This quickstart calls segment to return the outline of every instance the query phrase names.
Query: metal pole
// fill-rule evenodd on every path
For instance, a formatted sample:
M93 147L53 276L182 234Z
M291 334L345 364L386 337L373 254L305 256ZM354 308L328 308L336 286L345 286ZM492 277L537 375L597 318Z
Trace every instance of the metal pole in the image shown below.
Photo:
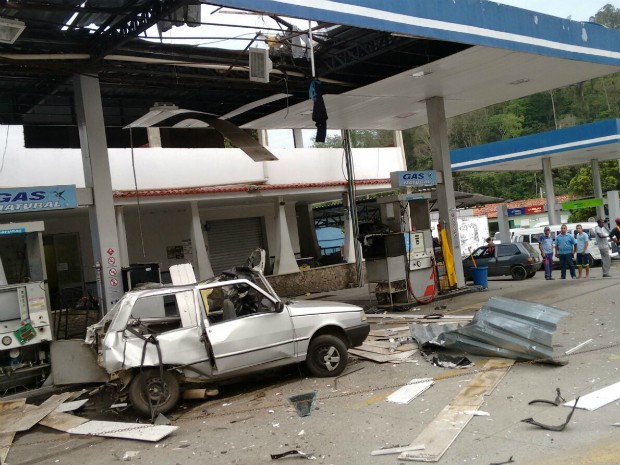
M345 153L345 157L347 177L347 188L349 205L353 228L354 245L356 261L356 270L358 287L362 287L365 281L363 269L363 262L362 251L358 240L359 232L359 224L355 194L355 187L354 183L355 179L354 170L350 140L350 135L348 130L342 130L342 136L343 148Z

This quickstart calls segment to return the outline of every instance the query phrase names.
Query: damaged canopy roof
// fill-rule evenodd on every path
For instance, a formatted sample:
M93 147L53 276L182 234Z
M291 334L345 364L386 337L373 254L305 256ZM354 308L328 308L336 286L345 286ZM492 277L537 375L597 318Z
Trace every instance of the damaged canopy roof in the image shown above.
M412 336L422 345L426 343L477 355L509 358L517 360L532 360L551 359L553 355L552 339L560 319L569 314L566 311L547 305L494 296L476 313L471 323L455 330L448 327L430 341L428 328L420 328L416 325L411 325Z

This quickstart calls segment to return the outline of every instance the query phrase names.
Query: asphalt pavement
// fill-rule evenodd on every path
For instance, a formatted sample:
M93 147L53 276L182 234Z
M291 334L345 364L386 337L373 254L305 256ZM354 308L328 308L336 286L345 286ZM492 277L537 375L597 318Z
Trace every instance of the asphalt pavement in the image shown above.
M139 453L127 463L145 464L266 464L276 462L269 456L291 450L300 450L316 457L315 463L339 465L400 464L397 455L371 456L373 450L410 444L417 436L472 378L479 367L455 371L432 366L421 357L415 355L409 363L382 364L351 358L350 365L341 378L312 379L302 367L293 366L220 387L220 395L207 401L185 401L172 417L179 431L156 444L124 440L69 436L40 426L17 436L8 458L7 464L106 464L120 460L128 450ZM442 299L425 306L417 306L404 314L444 313L471 314L491 296L496 295L551 305L568 311L570 315L561 320L554 338L555 352L561 354L582 342L592 339L584 348L568 357L565 366L516 363L479 409L490 415L473 417L440 460L440 464L485 464L511 462L520 465L620 465L620 428L611 425L620 422L620 402L613 402L595 411L577 410L563 432L546 431L519 421L530 416L543 423L560 425L571 410L565 406L527 405L531 399L554 399L558 387L567 401L620 381L620 267L612 267L613 278L601 278L601 267L592 269L590 279L546 281L541 272L529 280L517 282L507 279L489 279L489 290ZM385 401L387 396L412 379L443 376L430 389L406 406ZM304 296L308 299L345 301L371 307L374 300L365 288ZM287 400L292 395L317 392L316 409L308 416L300 418ZM117 415L105 414L106 420L135 421L136 417L127 411ZM277 461L294 462L304 458L288 457ZM104 415L92 410L81 415ZM482 357L472 357L473 362L481 362Z

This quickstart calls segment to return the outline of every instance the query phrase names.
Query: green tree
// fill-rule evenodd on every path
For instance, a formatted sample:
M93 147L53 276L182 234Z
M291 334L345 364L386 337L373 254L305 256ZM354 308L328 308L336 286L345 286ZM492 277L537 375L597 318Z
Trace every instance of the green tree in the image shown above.
M620 29L620 9L616 8L612 4L607 4L601 8L594 16L590 17L590 21L596 22L610 28L616 29Z

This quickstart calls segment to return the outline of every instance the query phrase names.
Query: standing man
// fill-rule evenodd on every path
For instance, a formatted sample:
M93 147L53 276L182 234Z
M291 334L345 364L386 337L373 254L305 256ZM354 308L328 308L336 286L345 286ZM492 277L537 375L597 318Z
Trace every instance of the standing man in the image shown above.
M601 255L602 269L602 277L610 277L609 271L610 269L611 261L608 242L609 236L609 232L604 224L604 219L598 217L597 222L597 227L595 227L596 240L597 246L599 250Z
M574 254L576 250L576 241L572 234L567 234L567 228L566 224L562 224L560 234L556 235L556 243L555 247L556 251L556 257L558 257L560 262L561 279L566 279L566 267L568 266L570 270L571 278L576 280L575 265L573 259Z
M538 241L539 248L543 259L546 280L553 280L552 274L553 262L553 239L550 234L550 227L546 226L544 229L544 233L539 236Z
M589 262L587 250L589 242L589 235L583 231L582 225L579 223L576 227L577 233L575 237L576 241L576 245L577 253L576 257L578 273L578 279L582 279L582 271L585 267L586 274L585 278L589 278Z

